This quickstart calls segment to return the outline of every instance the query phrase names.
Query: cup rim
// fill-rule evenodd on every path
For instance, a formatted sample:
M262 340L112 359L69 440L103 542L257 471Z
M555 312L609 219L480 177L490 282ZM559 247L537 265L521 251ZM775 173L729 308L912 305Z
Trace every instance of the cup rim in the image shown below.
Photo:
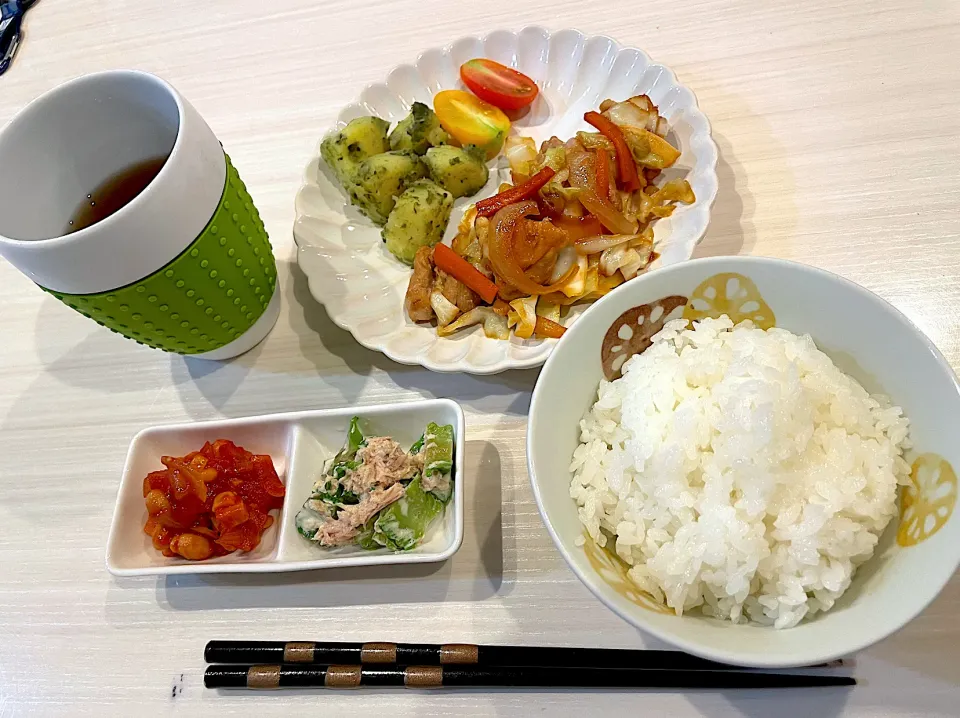
M145 201L144 197L155 184L164 177L172 163L170 161L182 146L183 128L185 109L181 96L170 83L156 75L142 70L121 69L100 71L77 76L50 89L34 99L18 112L8 124L0 129L0 139L19 123L25 121L31 111L35 111L38 106L60 93L69 90L82 83L106 78L129 77L153 84L163 90L174 102L177 109L177 127L175 141L160 171L133 199L118 210L103 219L74 232L38 239L19 239L0 234L0 245L8 245L22 250L31 248L42 249L54 248L63 244L80 242L96 232L102 232L111 221L116 222L121 215L129 214Z

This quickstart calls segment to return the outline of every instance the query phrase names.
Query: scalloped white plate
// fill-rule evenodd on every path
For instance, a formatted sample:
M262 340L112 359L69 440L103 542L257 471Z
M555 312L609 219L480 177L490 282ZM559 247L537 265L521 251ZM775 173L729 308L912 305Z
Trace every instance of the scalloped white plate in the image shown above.
M395 123L404 117L415 100L432 106L432 98L439 90L461 88L459 65L474 57L487 57L522 71L536 82L541 92L527 114L513 123L515 133L532 136L538 143L554 135L566 139L581 129L590 129L581 116L607 98L623 100L638 94L648 94L671 125L670 139L683 153L668 175L687 177L698 199L692 206L680 206L671 217L655 222L655 246L660 255L653 267L670 265L689 259L706 230L717 189L717 152L706 116L699 109L693 92L679 83L670 69L652 62L642 50L624 47L606 36L588 37L573 29L553 33L535 26L517 32L497 31L482 38L465 37L444 48L434 48L421 54L414 65L400 65L388 75L386 82L368 86L357 101L343 109L338 116L337 130L356 117L373 114ZM543 364L557 340L491 340L477 327L449 338L439 338L434 327L414 325L405 315L403 301L410 270L384 250L379 229L353 207L320 158L318 151L307 167L296 201L297 218L294 229L299 264L308 278L311 294L324 305L333 322L350 332L363 345L404 364L419 364L434 371L488 374ZM465 206L494 193L500 181L508 179L505 161L500 157L491 162L491 179L479 194L457 201L444 239L450 242ZM576 319L576 310L565 321L568 325Z

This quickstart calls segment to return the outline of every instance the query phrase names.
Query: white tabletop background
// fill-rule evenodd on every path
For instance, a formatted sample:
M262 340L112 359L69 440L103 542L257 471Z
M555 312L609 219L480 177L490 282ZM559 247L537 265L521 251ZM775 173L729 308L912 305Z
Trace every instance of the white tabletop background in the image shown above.
M202 647L212 638L449 641L637 647L657 645L600 605L562 563L538 517L527 481L523 436L536 369L485 378L436 374L396 364L357 345L314 301L294 260L293 203L303 168L340 107L396 65L463 35L535 24L611 35L668 65L697 93L721 151L719 195L700 255L743 253L798 259L845 275L893 302L931 336L955 368L960 367L960 93L960 4L948 2L686 2L498 0L458 3L424 0L42 0L28 15L25 41L14 67L0 79L0 125L40 93L80 73L119 67L143 68L169 79L196 106L226 146L262 213L278 259L285 308L267 342L228 365L205 364L145 349L96 326L44 294L6 263L0 263L0 716L273 716L592 715L831 716L956 715L960 712L960 578L903 631L857 657L857 689L771 692L401 692L221 694L202 688ZM462 549L448 564L389 570L348 570L254 577L113 579L104 568L104 549L126 447L136 430L152 424L432 397L456 397L467 411L466 532Z

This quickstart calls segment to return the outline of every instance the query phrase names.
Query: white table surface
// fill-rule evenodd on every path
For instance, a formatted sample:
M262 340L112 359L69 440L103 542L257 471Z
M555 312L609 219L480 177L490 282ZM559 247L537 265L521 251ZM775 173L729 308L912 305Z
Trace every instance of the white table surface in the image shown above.
M267 342L229 365L200 364L139 347L81 318L0 262L0 716L325 715L615 715L871 716L960 714L960 580L954 579L935 603L899 634L857 657L860 685L851 691L653 693L556 691L436 693L219 694L202 688L202 646L211 638L461 641L637 647L656 645L596 602L562 563L536 513L525 471L524 433L535 369L485 378L442 375L398 365L357 345L313 300L296 265L291 231L301 171L340 107L397 64L462 35L534 24L609 34L669 65L698 95L721 151L719 196L700 255L746 253L798 259L839 273L886 297L922 327L956 367L960 366L960 140L960 5L948 2L642 2L367 0L43 0L28 14L27 36L14 67L0 79L0 124L40 93L80 73L118 67L147 69L172 81L203 114L229 151L262 213L278 257L285 308ZM104 568L104 545L127 444L137 429L159 423L424 397L456 397L467 411L467 513L464 546L446 565L388 570L344 570L261 577L113 579Z

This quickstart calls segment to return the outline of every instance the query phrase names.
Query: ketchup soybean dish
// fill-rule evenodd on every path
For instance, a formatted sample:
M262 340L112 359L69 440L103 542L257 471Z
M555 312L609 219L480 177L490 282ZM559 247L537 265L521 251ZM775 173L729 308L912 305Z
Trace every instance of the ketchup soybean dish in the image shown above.
M181 457L163 456L160 460L165 468L148 474L143 481L143 494L148 514L143 531L151 537L154 548L170 558L179 557L189 560L203 560L239 551L250 552L258 546L265 531L273 525L275 518L269 513L282 507L285 491L270 457L251 453L227 440L219 439Z

